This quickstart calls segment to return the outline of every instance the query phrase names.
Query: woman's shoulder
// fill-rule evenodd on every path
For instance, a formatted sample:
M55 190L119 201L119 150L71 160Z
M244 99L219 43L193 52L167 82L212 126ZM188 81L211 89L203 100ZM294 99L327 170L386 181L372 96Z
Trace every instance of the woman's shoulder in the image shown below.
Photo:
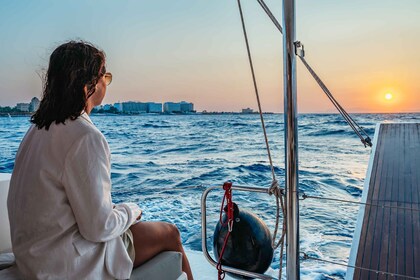
M75 119L76 120L67 119L64 124L60 123L61 124L51 125L50 130L47 134L50 134L50 138L56 139L54 142L58 142L62 144L65 150L67 145L69 147L78 142L80 142L84 139L90 139L99 143L106 142L105 138L101 131L97 128L89 118L83 115L82 115Z
M63 123L65 124L58 124L55 128L55 129L60 131L60 133L63 132L66 134L81 135L83 135L87 133L92 134L94 134L98 136L103 136L99 129L97 128L89 117L86 113L85 113L73 120L72 119L68 119Z
M92 153L105 156L109 153L109 147L107 142L104 136L98 128L92 123L87 121L81 117L74 120L68 121L62 128L64 133L60 136L67 138L62 140L67 143L63 146L66 146L65 150L67 150L66 154L78 154L83 157L80 153L92 154ZM64 136L66 133L68 136Z

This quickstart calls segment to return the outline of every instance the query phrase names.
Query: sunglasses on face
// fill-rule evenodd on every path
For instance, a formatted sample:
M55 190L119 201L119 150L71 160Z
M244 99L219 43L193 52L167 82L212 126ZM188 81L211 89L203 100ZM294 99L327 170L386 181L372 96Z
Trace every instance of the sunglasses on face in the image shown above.
M112 74L110 72L106 72L103 76L105 79L106 85L109 86L111 84L112 80Z

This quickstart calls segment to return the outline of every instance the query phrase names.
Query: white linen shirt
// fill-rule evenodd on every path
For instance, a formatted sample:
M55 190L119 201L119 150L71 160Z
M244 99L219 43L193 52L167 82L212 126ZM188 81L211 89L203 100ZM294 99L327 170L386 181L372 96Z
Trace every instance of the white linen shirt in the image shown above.
M120 236L125 231L133 224L140 213L140 209L135 203L122 203L114 206L111 200L110 151L104 136L94 125L85 112L74 121L66 120L65 124L51 124L49 130L39 129L32 125L25 136L17 153L8 196L8 210L13 248L18 269L25 278L32 279L129 279L133 265Z

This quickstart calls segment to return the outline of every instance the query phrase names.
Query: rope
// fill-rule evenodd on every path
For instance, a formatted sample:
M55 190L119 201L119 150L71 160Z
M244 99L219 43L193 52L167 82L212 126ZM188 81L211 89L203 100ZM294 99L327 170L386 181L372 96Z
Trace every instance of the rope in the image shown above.
M401 277L405 278L410 279L420 280L420 278L406 275L402 275L397 273L393 273L382 271L366 268L355 266L350 265L336 262L328 260L312 257L307 254L303 252L302 251L303 258L304 260L309 259L328 263L343 266L358 269L376 273L376 274L389 275L392 277Z
M280 188L276 179L275 172L272 160L268 139L263 115L260 101L259 94L250 48L243 14L240 0L237 0L241 21L242 27L243 32L247 50L248 59L251 71L255 93L257 101L259 113L265 141L267 153L269 160L271 170L272 178L272 183L269 189L269 193L270 195L274 194L276 197L276 207L277 205L276 214L276 224L274 232L272 241L272 245L273 249L277 249L281 245L280 254L280 263L279 278L281 278L282 271L282 267L284 244L285 240L286 228L286 221L285 216L286 210L284 204L283 198L283 194ZM282 30L280 25L277 21L274 16L269 9L265 4L263 0L257 0L269 16L280 31ZM280 205L282 210L283 216L283 225L282 234L278 242L275 242L277 235L279 225L280 209Z
M276 180L271 186L269 192L270 195L273 194L276 196L276 204L277 208L276 219L276 225L274 230L272 242L271 246L275 249L280 248L280 256L279 275L279 279L281 279L282 272L283 268L283 263L284 245L285 241L287 224L286 223L286 209L284 201L284 190L280 189ZM282 210L283 218L282 230L281 235L277 243L276 244L277 233L279 226L280 209Z
M283 195L282 191L279 187L277 181L273 181L271 186L269 189L269 195L273 195L274 194L276 198L276 224L275 229L273 234L272 245L273 249L277 249L279 246L281 241L281 237L280 239L276 245L275 239L277 238L277 236L280 213L280 208L282 209L283 217L285 217L284 212L285 214L285 210L283 206ZM283 207L280 207L280 203L281 205Z
M223 188L225 191L225 193L223 198L221 207L220 212L220 218L221 228L227 225L228 229L227 235L225 237L224 242L219 258L216 268L218 269L218 280L223 280L225 276L225 273L222 268L222 260L227 244L229 238L233 228L234 213L232 197L232 189L231 191L232 183L230 182L226 182L223 184ZM225 202L226 199L227 213L227 220L225 224L223 223L222 219L222 215Z
M251 70L254 88L257 100L258 107L264 136L266 147L267 152L270 164L273 182L274 181L276 180L275 175L274 166L273 166L271 154L267 135L263 116L261 106L258 89L256 80L255 73L252 60L250 48L247 35L244 19L241 5L240 0L237 0L238 5L240 14L243 32L247 49L248 58Z
M261 120L268 155L273 179L272 184L269 190L270 195L274 194L276 198L277 211L276 216L276 226L273 236L272 245L274 249L278 248L281 244L280 255L280 260L279 279L281 279L282 271L283 252L286 230L286 221L284 217L286 216L286 210L284 206L283 195L279 187L276 179L273 165L266 131L262 112L252 59L242 10L240 0L238 0L238 4L247 51L250 66ZM306 61L304 57L303 48L301 54L295 53L299 58L324 92L348 124L358 136L365 147L368 146L372 147L372 143L370 138L363 128L356 123L353 119L338 102L326 86L315 72ZM411 279L420 279L420 278L391 273L353 266L343 264L331 261L311 257L304 253L303 254L305 259L311 259L326 262L343 266L351 267L391 276L404 277ZM330 198L311 196L303 194L303 199L310 198L327 200L343 202L347 203L360 204L409 210L416 211L420 211L417 209L383 205L377 205L366 203ZM263 0L257 0L260 5L280 32L282 34L282 27ZM281 206L283 217L283 227L282 234L277 244L275 242L279 225L280 207L279 203ZM301 47L300 42L296 42L294 46ZM365 138L361 135L363 134L367 137Z
M373 207L390 208L402 210L408 210L420 212L420 209L414 208L404 207L388 205L384 205L360 202L347 200L331 198L326 197L314 196L307 195L304 193L303 192L302 199L299 200L304 200L307 198L317 199L322 200L327 200L340 202L347 203L362 205L371 206ZM417 203L413 203L411 204L415 204Z
M278 247L280 244L280 254L279 259L280 257L279 272L279 279L281 279L282 273L282 268L284 251L285 239L287 226L286 221L286 210L284 201L284 197L282 196L280 200L281 204L281 208L283 213L283 219L282 234L277 245Z
M279 279L281 279L282 272L282 268L284 249L286 230L287 226L286 225L286 209L284 201L284 190L279 187L277 181L274 181L269 189L269 193L270 195L274 194L276 198L276 223L272 241L272 247L274 250L280 247L280 252ZM282 210L283 218L282 229L282 233L277 243L276 244L276 240L279 226L280 209Z
M228 239L229 239L231 233L229 230L225 238L224 242L219 259L219 260L216 267L218 271L218 280L223 280L225 277L225 272L226 271L222 270L222 266L221 263L222 257L226 248Z

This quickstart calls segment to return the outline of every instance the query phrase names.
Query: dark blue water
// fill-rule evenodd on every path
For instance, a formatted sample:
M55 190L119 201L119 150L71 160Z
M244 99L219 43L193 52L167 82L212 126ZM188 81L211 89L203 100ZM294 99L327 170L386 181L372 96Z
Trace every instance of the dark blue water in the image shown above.
M92 116L93 121L104 134L108 141L112 152L112 166L113 198L115 202L129 201L138 203L144 211L143 220L162 220L175 223L182 232L182 238L186 247L193 250L201 250L201 218L200 201L203 190L210 186L219 185L228 179L239 185L268 187L272 181L260 121L258 115L174 115L100 116ZM359 201L370 153L370 148L364 148L360 141L339 115L309 115L299 115L299 140L300 190L310 195ZM310 199L300 201L301 250L316 257L343 263L347 263L358 210L358 205ZM30 124L27 117L0 118L0 172L12 172L14 159L19 144ZM282 186L284 181L283 114L265 115L268 135L270 142L277 176ZM241 207L252 211L262 218L272 230L275 220L275 200L267 195L251 193L234 193L234 199ZM346 267L305 260L301 270L305 279L343 279ZM420 120L420 114L360 114L353 116L373 138L376 122L411 122ZM218 216L222 194L215 192L208 197L208 234L211 238ZM278 252L271 268L278 270Z

